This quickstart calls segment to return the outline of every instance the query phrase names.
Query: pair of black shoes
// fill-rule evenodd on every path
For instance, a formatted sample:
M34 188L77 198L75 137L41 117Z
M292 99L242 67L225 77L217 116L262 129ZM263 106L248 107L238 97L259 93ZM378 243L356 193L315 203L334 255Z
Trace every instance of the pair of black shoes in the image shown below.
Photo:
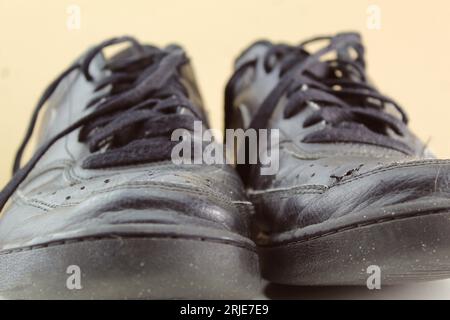
M407 117L398 104L380 93L366 79L363 45L358 34L346 33L330 37L321 37L293 46L262 41L252 45L237 59L234 73L225 91L225 128L246 130L226 131L227 143L235 142L237 171L229 163L229 154L219 155L221 144L200 142L177 153L182 142L199 127L204 131L208 129L205 113L188 59L180 46L169 46L162 49L142 44L130 37L111 39L89 50L50 85L39 102L14 164L14 177L1 193L0 244L0 296L22 298L241 298L254 296L259 288L260 274L270 282L298 285L365 285L372 266L379 269L382 285L415 280L446 278L450 271L450 163L446 160L435 160L427 149L407 128ZM34 157L22 167L21 159L43 105L47 105ZM108 59L102 54L104 47L129 41L130 47ZM199 152L213 155L214 163L194 159ZM323 47L314 53L307 50L309 42L323 42ZM184 133L174 140L173 133L179 128ZM175 162L174 155L193 161ZM244 133L245 141L229 134ZM195 134L191 142L199 142Z

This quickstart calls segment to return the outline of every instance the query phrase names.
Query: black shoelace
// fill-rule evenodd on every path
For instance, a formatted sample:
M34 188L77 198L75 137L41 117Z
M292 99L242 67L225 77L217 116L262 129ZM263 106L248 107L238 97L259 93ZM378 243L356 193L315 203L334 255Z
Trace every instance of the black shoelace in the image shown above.
M353 142L377 145L391 148L411 155L412 149L400 140L393 138L392 133L402 137L406 133L407 116L397 103L379 92L367 82L365 73L364 48L357 33L343 33L332 37L319 37L306 41L295 47L286 45L272 45L265 56L264 67L269 73L276 64L280 66L280 81L265 99L251 122L250 127L257 129L265 128L278 102L283 95L287 96L288 102L284 110L284 117L288 119L304 109L308 102L315 102L320 108L306 119L302 126L309 127L323 121L327 124L325 128L308 134L301 142L308 143L320 143ZM246 69L254 65L255 61L249 61L240 67L228 84L226 92L226 115L230 116L235 84ZM328 45L312 54L305 50L305 46L313 42L324 40L330 41ZM399 112L400 118L390 114L385 111L388 104L392 105ZM323 61L323 57L330 53L335 53L336 58Z
M92 48L81 61L76 63L63 72L45 91L37 104L24 139L16 155L13 170L13 178L0 193L0 211L14 192L25 179L48 149L59 139L80 128L79 140L87 144L92 153L83 163L84 168L97 168L170 159L170 155L174 142L170 142L170 135L174 129L184 128L192 131L194 119L206 121L189 100L185 87L179 82L178 69L188 61L181 48L173 47L169 50L163 50L147 45L142 45L132 37L121 37L108 40ZM86 108L94 108L92 112L75 122L40 146L26 165L20 168L23 153L33 133L40 111L64 78L75 70L80 70L88 82L94 80L88 70L93 59L106 47L129 41L131 47L106 63L106 68L111 71L109 76L95 82L97 91L111 84L111 90L106 94L91 101ZM192 112L182 114L178 112L182 107Z

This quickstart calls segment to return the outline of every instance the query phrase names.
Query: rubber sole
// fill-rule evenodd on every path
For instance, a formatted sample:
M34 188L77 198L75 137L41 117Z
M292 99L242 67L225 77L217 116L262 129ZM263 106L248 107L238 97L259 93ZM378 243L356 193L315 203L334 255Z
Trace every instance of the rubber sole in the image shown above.
M371 266L379 267L381 279L381 285L390 285L450 278L450 211L421 212L417 214L406 216L401 215L364 224L358 223L342 226L338 229L309 234L276 244L266 245L260 249L262 276L272 282L281 284L298 285L357 285L366 286L369 277L375 273Z
M260 279L257 253L255 251L218 240L205 239L162 237L116 237L76 239L34 248L24 248L7 253L0 254L0 297L19 299L194 299L251 298L260 288ZM76 278L78 270L81 277Z

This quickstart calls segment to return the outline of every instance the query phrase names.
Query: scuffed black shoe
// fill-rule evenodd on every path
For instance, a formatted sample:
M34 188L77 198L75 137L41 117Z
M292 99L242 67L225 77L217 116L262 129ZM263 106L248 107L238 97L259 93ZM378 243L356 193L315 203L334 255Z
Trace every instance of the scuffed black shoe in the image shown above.
M407 129L407 117L398 104L378 91L366 78L364 52L358 33L345 33L330 37L319 37L296 46L259 41L249 48L236 60L236 70L226 89L226 128L266 128L279 130L279 169L277 175L260 175L261 166L240 166L239 170L244 179L256 211L255 236L261 248L261 265L263 277L276 283L303 285L366 285L366 280L381 271L381 284L392 284L410 281L439 279L450 277L450 160L436 160L423 144ZM312 41L316 44L324 42L322 49L313 52L307 50Z
M171 132L180 128L192 130L195 119L207 127L205 115L190 65L183 50L175 45L163 49L141 44L132 38L124 37L106 41L91 49L63 73L45 92L37 107L25 139L18 153L14 168L14 177L1 193L1 206L4 212L0 219L0 296L22 298L236 298L251 297L258 288L259 278L258 260L254 244L247 236L247 228L252 206L246 199L241 180L231 167L224 165L175 165L171 160L172 147L178 142L171 141ZM47 99L48 103L36 153L29 162L20 169L21 156L35 126L37 116ZM127 42L130 46L108 60L102 53L106 46Z

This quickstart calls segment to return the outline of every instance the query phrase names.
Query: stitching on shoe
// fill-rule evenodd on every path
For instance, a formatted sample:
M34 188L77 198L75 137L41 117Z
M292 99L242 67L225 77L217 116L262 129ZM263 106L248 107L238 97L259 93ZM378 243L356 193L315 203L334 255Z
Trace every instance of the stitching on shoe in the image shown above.
M311 160L329 157L331 153L326 151L321 151L311 152L303 149L292 141L291 140L283 143L286 146L282 146L281 149L282 150L296 158L302 160ZM343 156L354 156L358 157L363 156L368 156L373 157L377 159L391 159L393 155L405 156L404 153L390 149L386 150L393 151L392 153L382 153L374 151L364 151L356 150L348 152L340 152L336 155ZM358 144L350 143L344 143L347 145L355 146L359 146ZM385 150L387 148L377 147ZM333 145L337 145L335 142ZM297 152L302 151L303 153ZM291 147L294 146L295 148Z
M73 164L73 161L72 161L65 159L60 159L51 162L44 166L38 168L30 174L26 181L21 189L26 188L29 183L43 174L56 170L64 170L66 169Z
M104 240L114 240L120 239L133 240L143 239L147 240L160 239L186 240L190 241L194 241L209 242L218 243L235 246L241 248L246 249L253 252L256 252L256 247L246 243L231 240L223 239L219 239L207 237L191 236L162 235L140 236L135 235L133 236L105 235L96 237L94 236L77 238L51 242L43 244L34 245L17 248L13 249L9 249L0 251L0 256L5 255L16 253L36 250L51 247L84 242L92 242Z
M281 192L281 199L289 196L293 196L301 194L320 194L327 190L329 187L325 185L303 185L301 186L297 186L289 188L270 189L264 190L248 190L248 196L253 200L259 201L262 198L272 198L278 196Z
M342 185L376 174L399 168L405 168L426 165L446 165L450 164L450 160L442 160L434 159L432 160L423 160L410 162L396 163L371 170L344 180L329 186L323 185L304 185L287 188L260 190L247 190L249 197L253 198L257 201L259 201L261 197L274 197L280 193L283 194L281 198L288 196L294 196L298 194L320 194L334 187Z
M48 212L49 210L48 206L45 204L43 204L47 207L41 206L37 203L39 202L35 203L30 201L32 199L24 199L23 196L19 190L15 195L14 200L15 201L23 205L29 206Z
M135 190L147 188L159 188L164 189L169 191L182 192L186 192L192 194L203 196L209 196L215 198L218 202L227 207L234 207L235 209L239 209L232 200L228 198L224 197L212 192L200 189L186 188L181 188L178 186L174 186L166 184L151 183L145 182L135 182L115 186L98 191L96 190L92 191L91 194L99 195L107 193L113 191L117 191L123 189L133 189ZM22 192L18 191L17 195L21 197L23 201L37 203L48 207L53 209L61 207L71 207L79 204L85 201L84 200L80 201L65 202L60 204L52 203L25 196Z

